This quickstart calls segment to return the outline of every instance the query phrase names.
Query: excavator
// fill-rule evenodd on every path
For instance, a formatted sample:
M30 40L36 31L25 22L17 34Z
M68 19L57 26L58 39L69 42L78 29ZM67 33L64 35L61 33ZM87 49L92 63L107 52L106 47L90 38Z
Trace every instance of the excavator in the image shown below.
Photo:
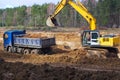
M47 26L52 27L59 26L56 19L55 18L58 13L67 5L69 5L75 9L89 24L89 30L84 30L81 35L81 41L82 45L88 53L86 54L91 57L91 56L95 56L104 58L109 57L118 57L119 51L117 47L119 46L120 42L120 37L115 35L116 34L113 34L101 35L99 30L97 30L96 24L96 20L82 3L78 0L61 0L60 4L59 2L58 5L56 7L54 12L52 12L54 13L50 15L46 21ZM89 40L88 38L89 36Z

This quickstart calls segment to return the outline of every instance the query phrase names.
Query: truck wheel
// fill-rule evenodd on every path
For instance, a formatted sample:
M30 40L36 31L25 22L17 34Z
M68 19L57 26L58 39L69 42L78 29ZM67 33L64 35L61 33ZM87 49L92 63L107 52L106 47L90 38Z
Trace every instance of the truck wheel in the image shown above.
M7 52L11 53L12 51L12 47L8 47Z
M31 52L31 54L38 54L39 51L37 49L33 49Z
M17 52L17 48L15 47L13 47L12 50L13 53L16 53Z
M41 50L40 49L38 53L40 54L44 54L45 53Z
M29 54L30 53L30 49L24 49L23 54Z

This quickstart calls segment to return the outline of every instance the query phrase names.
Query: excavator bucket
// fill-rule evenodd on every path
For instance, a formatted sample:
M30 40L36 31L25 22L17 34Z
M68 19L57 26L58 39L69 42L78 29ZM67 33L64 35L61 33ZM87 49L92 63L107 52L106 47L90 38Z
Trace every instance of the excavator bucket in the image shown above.
M46 22L47 26L52 27L58 26L57 20L54 18L52 18L49 16Z

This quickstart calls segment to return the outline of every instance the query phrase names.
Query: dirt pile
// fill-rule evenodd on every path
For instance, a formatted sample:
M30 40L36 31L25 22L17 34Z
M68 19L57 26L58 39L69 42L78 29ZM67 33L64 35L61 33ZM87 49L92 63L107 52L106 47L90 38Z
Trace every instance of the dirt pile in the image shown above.
M56 41L57 46L58 45L62 45L66 47L69 47L69 49L75 49L80 47L81 46L80 39L81 41L80 34L79 32L28 32L26 37L35 38L44 38L51 37L55 37Z
M94 68L94 66L100 67L113 69L118 68L120 67L120 59L114 58L103 59L93 58L88 58L84 56L86 53L87 52L82 49L80 50L75 50L69 51L59 50L59 49L55 51L59 51L58 52L55 52L57 54L47 55L43 55L35 54L25 55L19 54L7 53L3 51L0 51L0 58L2 58L6 60L4 61L11 62L19 62L28 63L35 64L35 65L47 63L50 64L58 63L59 64L74 64L79 65L84 67L84 66L89 68L90 67ZM60 53L57 53L59 52L60 51Z
M84 57L80 57L86 53L83 49L69 51L57 49L54 49L54 50L56 54L48 55L25 55L17 54L7 53L3 51L0 51L0 80L119 80L120 68L120 60L118 59L89 59ZM4 62L7 61L9 62ZM14 63L11 63L12 62Z
M46 38L48 37L43 35L40 33L35 33L37 34L32 33L34 34L30 33L32 34L27 34L23 37L30 38Z
M53 48L53 52L50 53L52 54L47 55L49 54L31 54L27 55L19 54L13 53L15 54L11 53L7 53L1 50L0 53L0 57L4 59L9 62L19 62L30 63L34 64L45 63L74 63L80 60L82 56L83 56L87 53L85 51L81 49L82 50L78 49L80 50L66 50L57 48Z
M48 64L36 65L28 64L24 64L19 62L15 63L2 62L0 67L1 71L0 69L0 80L118 80L120 79L119 76L120 76L119 72L112 71L106 72L108 71L94 71L80 70L73 67L73 68L67 66L65 67L54 67Z

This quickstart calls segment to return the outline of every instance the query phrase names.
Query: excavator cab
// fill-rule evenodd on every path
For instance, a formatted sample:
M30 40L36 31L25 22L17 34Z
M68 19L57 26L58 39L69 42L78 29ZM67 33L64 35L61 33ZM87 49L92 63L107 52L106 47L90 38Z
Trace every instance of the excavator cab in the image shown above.
M100 45L99 40L100 35L99 31L95 30L94 31L90 30L87 30L83 31L83 32L81 36L82 41L81 39L82 43L82 46L86 47L90 46L89 47L95 46L99 46Z

